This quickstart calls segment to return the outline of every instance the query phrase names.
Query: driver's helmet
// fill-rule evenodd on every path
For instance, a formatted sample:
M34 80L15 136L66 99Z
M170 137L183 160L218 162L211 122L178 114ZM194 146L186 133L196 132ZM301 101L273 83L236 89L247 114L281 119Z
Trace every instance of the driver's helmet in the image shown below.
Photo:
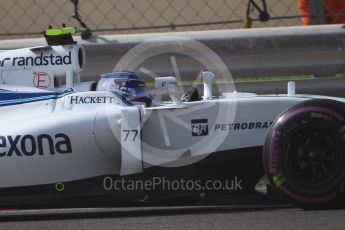
M119 93L129 101L137 104L143 103L147 105L151 104L151 100L146 92L145 83L144 81L137 73L128 71L115 71L101 75L101 80L104 84L101 83L100 85L103 89L98 88L97 90L106 90Z

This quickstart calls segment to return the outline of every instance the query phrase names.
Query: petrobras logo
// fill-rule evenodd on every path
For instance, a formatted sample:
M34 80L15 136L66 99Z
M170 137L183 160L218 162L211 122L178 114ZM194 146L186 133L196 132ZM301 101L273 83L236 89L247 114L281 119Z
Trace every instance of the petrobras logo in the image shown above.
M214 131L223 131L242 130L252 130L265 129L269 129L271 126L273 122L274 121L267 121L263 122L261 121L251 121L253 122L234 123L229 123L215 124L214 127Z
M208 127L208 119L193 119L195 120L191 120L192 137L193 136L204 136L208 135L209 130Z
M34 66L42 66L53 65L51 66L58 65L56 66L63 65L68 65L72 64L71 54L70 50L69 53L63 56L59 55L49 54L50 55L45 55L41 52L40 54L35 57L30 56L22 57L11 57L5 58L2 60L0 60L0 64L2 68L5 64L10 65L14 67L19 66L19 67Z
M6 136L0 136L0 157L4 157L19 156L17 157L25 156L44 155L65 154L72 153L72 147L70 139L67 135L62 133L58 133L53 136L46 134L41 134L37 136L29 135L31 134L26 135Z

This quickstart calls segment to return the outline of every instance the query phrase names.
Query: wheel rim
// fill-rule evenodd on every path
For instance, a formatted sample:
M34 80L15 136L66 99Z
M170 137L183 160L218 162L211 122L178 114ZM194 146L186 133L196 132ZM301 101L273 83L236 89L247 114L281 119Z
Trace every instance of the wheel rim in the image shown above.
M310 125L308 126L304 126L292 133L288 139L285 150L285 165L287 172L295 181L304 185L315 186L324 184L331 180L338 172L342 164L342 160L343 156L342 151L342 144L338 137L332 132L323 127Z

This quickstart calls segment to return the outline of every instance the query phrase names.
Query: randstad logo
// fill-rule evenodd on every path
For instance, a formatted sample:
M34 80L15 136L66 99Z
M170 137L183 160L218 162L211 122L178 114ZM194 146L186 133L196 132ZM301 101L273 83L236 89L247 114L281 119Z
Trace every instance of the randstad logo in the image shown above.
M45 55L42 53L35 57L30 56L24 57L16 57L6 58L2 60L0 60L0 64L2 67L6 65L4 64L9 64L13 66L37 66L58 65L68 65L72 64L71 55L71 50L68 54L63 56L59 55L55 55L51 53L50 55Z

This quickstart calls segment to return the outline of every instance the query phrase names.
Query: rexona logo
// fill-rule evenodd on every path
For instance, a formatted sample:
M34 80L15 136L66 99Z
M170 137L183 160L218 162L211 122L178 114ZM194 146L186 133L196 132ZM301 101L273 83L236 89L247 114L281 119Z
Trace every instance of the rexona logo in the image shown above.
M2 60L0 60L0 64L3 68L6 62L11 64L13 66L37 66L58 65L68 65L72 64L71 54L71 50L68 54L63 56L59 55L49 54L51 55L45 55L42 53L35 57L28 56L26 57L16 57L6 58Z
M208 129L208 119L193 119L195 120L191 120L192 137L193 136L204 136L208 135L209 130Z
M61 154L65 154L72 153L72 148L71 144L70 139L66 134L60 133L53 136L47 134L43 134L36 136L30 135L4 136L0 136L0 157L9 156L7 157L14 156L24 156L45 155L49 155L47 154L53 155L57 153Z

